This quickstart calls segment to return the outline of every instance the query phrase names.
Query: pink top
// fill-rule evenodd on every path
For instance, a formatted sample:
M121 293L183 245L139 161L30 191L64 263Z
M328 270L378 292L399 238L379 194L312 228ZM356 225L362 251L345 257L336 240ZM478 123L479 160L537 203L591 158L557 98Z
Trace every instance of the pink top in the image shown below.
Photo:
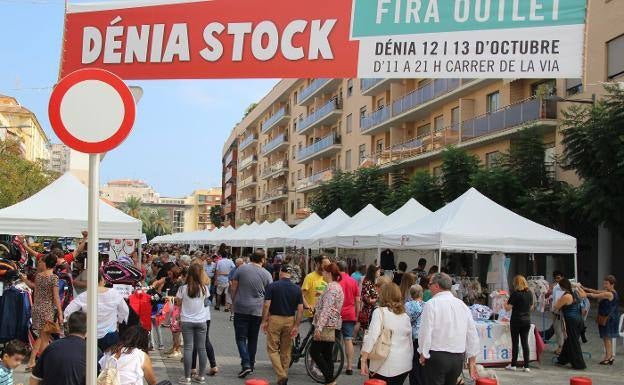
M340 272L342 278L339 283L343 291L344 295L344 300L342 309L341 313L341 317L343 321L349 321L354 322L358 319L356 317L355 300L359 295L359 289L357 281L349 276L347 273Z
M340 313L343 305L344 295L340 285L336 282L331 282L325 292L324 292L316 303L313 324L316 328L321 329L325 328L340 329L341 327L341 318Z

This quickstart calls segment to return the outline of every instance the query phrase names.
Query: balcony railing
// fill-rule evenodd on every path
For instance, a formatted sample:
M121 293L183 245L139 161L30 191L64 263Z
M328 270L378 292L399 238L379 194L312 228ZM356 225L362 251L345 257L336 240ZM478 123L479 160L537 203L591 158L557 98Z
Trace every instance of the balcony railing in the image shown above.
M299 94L297 99L297 103L300 103L306 99L322 87L328 82L332 80L333 79L321 78L317 78L311 82L309 86L302 90Z
M272 151L281 145L288 142L287 134L283 133L277 136L265 145L262 149L262 154L265 155Z
M385 80L382 78L373 78L369 79L361 79L360 87L362 92L364 92L369 89L371 88L383 80Z
M288 170L288 160L283 160L285 161L277 162L267 167L262 171L261 175L263 178L268 177L268 176L279 172Z
M253 183L257 183L257 181L255 176L250 176L239 182L237 186L238 186L239 189L242 189L249 186L255 184Z
M225 174L224 179L226 183L231 180L233 175L233 171L232 169L228 169L228 170Z
M251 134L240 142L239 147L239 151L241 151L243 150L251 144L258 139L256 134Z
M283 186L264 193L263 197L263 201L265 202L267 201L271 201L279 198L283 198L287 197L288 193L288 190L286 186Z
M232 184L227 184L227 185L224 190L224 198L226 198L226 199L232 195L232 192L233 188Z
M548 104L543 103L533 98L521 102L506 106L496 111L489 113L434 131L400 144L394 145L370 155L368 159L379 166L391 163L399 163L408 159L441 149L450 145L460 145L465 141L486 137L501 131L543 119L556 119L556 109L549 108Z
M414 90L400 98L392 102L392 104L376 111L361 119L360 126L363 133L376 126L385 122L414 108L430 101L456 89L461 85L460 79L436 79L424 86Z
M268 221L274 221L278 219L286 220L286 213L281 211L277 211L279 212L275 212L267 213L262 215L262 219Z
M328 181L332 179L335 173L335 169L328 169L317 173L298 181L297 186L297 190L302 190L319 185L323 182Z
M238 201L238 207L243 208L247 207L256 203L256 198L254 197L248 197L250 198L245 198Z
M287 116L288 112L288 110L286 106L281 107L277 112L264 122L263 121L261 129L262 133L264 133L274 126L275 124L283 118Z
M234 156L234 153L232 149L226 156L225 161L225 166L226 166L230 165L233 160Z
M327 103L311 114L299 121L297 128L297 132L300 133L311 127L315 123L328 115L333 112L340 110L342 107L342 101L337 98L333 98Z
M340 144L340 138L336 133L332 133L309 146L302 149L298 152L297 159L299 160L303 160L309 157L334 145Z
M239 170L241 170L245 168L254 162L257 162L257 155L251 155L246 158L240 161L239 165L238 166Z

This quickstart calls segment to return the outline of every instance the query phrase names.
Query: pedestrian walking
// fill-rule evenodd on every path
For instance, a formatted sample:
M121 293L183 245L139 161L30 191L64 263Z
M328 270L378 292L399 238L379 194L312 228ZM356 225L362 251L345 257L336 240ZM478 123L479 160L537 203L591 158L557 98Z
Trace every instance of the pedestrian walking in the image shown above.
M368 266L366 275L363 280L361 292L362 308L358 318L360 324L360 328L364 330L368 330L368 326L372 312L376 306L378 295L375 289L375 281L380 275L380 270L378 266L372 264Z
M329 259L325 256L319 255L314 258L315 267L315 271L307 274L303 281L302 288L305 312L304 311L304 316L309 318L313 316L312 311L316 304L317 299L322 295L326 288L327 284L323 277L324 268L330 264Z
M405 312L405 302L397 285L391 282L381 286L379 298L379 307L373 312L368 332L363 341L361 356L361 374L384 381L388 385L402 385L412 368L413 349L412 338L412 329L409 316ZM369 370L368 357L384 330L392 330L388 355L380 359L371 359Z
M580 335L583 326L583 322L580 303L582 298L586 298L586 294L583 289L579 287L573 290L570 282L565 277L559 281L559 287L563 290L563 294L559 300L553 305L554 309L559 310L564 323L565 339L560 353L558 357L557 364L563 366L570 364L574 369L581 370L586 368L586 364L584 360L580 343Z
M465 304L451 294L452 280L446 273L435 273L431 278L429 287L433 296L424 307L418 338L420 356L419 361L424 367L425 383L429 385L455 385L462 372L464 361L468 358L470 374L473 379L477 379L476 362L476 356L480 349L479 337L471 312Z
M405 303L407 316L409 316L412 330L413 350L412 369L409 375L409 381L410 385L424 385L423 369L419 361L418 346L419 348L418 336L422 319L422 313L424 304L423 299L423 290L421 286L415 283L409 290L411 299Z
M341 313L342 323L341 331L345 348L346 364L345 375L353 375L352 365L354 356L354 346L353 341L356 321L358 318L361 305L360 294L357 282L347 274L347 265L345 261L339 261L337 264L339 268L341 279L339 283L343 290L344 298L343 305Z
M215 310L219 310L222 303L225 307L225 312L230 312L231 301L229 287L230 286L229 279L229 273L236 267L233 261L229 258L222 258L216 263L214 272L216 283L216 299Z
M505 369L515 371L517 368L517 361L519 353L519 341L521 342L524 360L523 371L530 372L529 363L530 353L528 339L531 326L531 320L530 313L534 306L532 293L529 290L527 280L521 275L517 275L513 281L513 285L514 291L511 295L505 307L507 311L511 311L510 328L512 343L512 362Z
M266 289L263 312L262 330L267 334L267 351L277 378L277 385L287 385L288 379L288 371L291 360L292 340L298 333L299 327L303 314L303 301L301 289L291 281L293 270L292 266L284 264L280 267L279 280L268 285Z
M254 371L258 337L262 320L262 312L266 288L272 281L271 275L263 266L265 259L265 254L263 250L256 250L251 256L251 262L237 268L232 280L232 288L235 338L241 361L241 370L238 374L238 378L244 378Z
M191 381L202 384L205 383L205 372L207 364L207 355L205 343L207 330L206 325L209 309L209 281L201 265L193 264L189 269L187 276L186 284L179 288L176 297L176 302L181 305L181 311L180 315L184 345L184 376L177 381L181 384L190 384ZM192 377L191 372L192 368L192 360L194 353L195 348L199 357L199 369L197 375Z
M620 335L618 328L619 326L619 312L618 308L619 300L619 295L615 289L616 283L616 278L612 275L608 275L603 281L603 290L585 289L588 298L599 300L598 316L597 320L600 338L603 340L605 354L600 364L603 365L613 365L615 359L615 355L613 349L613 339L617 339Z
M322 276L327 284L327 288L319 298L315 306L315 312L313 322L314 332L312 344L310 346L310 355L323 374L325 380L325 384L335 384L333 352L333 348L335 341L335 332L341 328L341 313L344 300L344 294L339 283L341 279L339 268L336 263L331 263L324 267Z

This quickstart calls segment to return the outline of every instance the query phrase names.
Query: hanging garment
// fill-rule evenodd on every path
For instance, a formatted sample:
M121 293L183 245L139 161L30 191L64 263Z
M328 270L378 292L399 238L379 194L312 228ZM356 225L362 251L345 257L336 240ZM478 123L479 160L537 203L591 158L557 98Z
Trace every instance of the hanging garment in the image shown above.
M145 330L150 331L151 329L151 317L152 309L151 296L143 291L137 291L128 297L129 305L138 315L141 325Z
M31 323L31 302L29 297L29 293L19 290L14 287L9 287L3 291L0 301L0 343L4 343L14 339L17 339L26 343L29 343L28 333Z

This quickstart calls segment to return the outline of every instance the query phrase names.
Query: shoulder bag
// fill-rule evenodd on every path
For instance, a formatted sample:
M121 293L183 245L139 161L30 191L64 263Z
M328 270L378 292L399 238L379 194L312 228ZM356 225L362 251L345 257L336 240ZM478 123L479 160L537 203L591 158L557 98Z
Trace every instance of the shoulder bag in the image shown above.
M618 305L614 306L612 304L610 313L606 315L597 314L597 324L602 327L606 327L611 316L614 312ZM609 302L614 302L615 300L615 296L614 294L614 299Z
M384 308L380 306L379 310L381 318L381 330L379 335L374 345L372 350L369 354L369 360L384 360L388 358L390 352L391 346L391 342L393 333L394 332L390 329L385 328L384 315Z

